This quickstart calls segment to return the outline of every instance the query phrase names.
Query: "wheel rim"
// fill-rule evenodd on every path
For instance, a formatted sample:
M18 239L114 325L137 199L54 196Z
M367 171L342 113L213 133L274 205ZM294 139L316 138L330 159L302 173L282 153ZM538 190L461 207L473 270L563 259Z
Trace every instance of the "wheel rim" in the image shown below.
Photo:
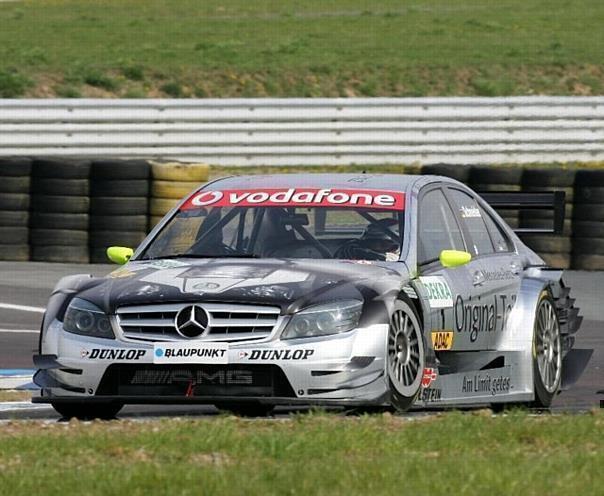
M389 330L388 349L388 359L389 375L391 380L398 391L402 394L409 396L414 393L416 389L415 385L422 371L422 363L418 329L408 314L401 310L397 310L393 315Z
M552 304L548 300L544 300L540 305L537 315L536 328L536 337L535 342L537 363L541 380L547 392L552 393L556 391L560 379L561 369L560 336L559 324Z

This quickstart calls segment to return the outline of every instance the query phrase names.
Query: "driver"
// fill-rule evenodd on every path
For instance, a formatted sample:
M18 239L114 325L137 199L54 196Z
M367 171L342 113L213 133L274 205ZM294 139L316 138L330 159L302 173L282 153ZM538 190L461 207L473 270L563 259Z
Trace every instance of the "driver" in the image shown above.
M388 228L397 222L395 219L382 219L382 220L369 224L359 238L344 245L341 254L344 258L364 260L395 261L399 259L400 251L399 247L400 243L397 235L397 241L387 233L392 231Z

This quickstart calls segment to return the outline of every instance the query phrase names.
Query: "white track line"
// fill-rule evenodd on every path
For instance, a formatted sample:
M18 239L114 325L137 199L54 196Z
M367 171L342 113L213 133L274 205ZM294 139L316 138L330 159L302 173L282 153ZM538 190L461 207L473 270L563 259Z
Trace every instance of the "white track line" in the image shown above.
M31 306L14 304L6 303L0 303L0 308L6 309L38 313L45 313L45 308L41 307L35 307Z
M26 334L38 334L40 330L26 329L1 329L0 327L0 333L6 333L21 334L25 333Z

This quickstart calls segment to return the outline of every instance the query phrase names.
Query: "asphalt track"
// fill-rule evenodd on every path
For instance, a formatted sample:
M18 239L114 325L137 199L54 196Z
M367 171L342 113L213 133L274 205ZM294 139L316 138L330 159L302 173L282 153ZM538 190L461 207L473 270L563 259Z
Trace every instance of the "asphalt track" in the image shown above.
M33 369L32 356L37 347L38 335L43 310L51 290L62 276L77 273L91 273L95 275L104 275L115 267L110 265L91 265L0 262L0 369ZM564 279L570 287L584 318L581 329L577 336L576 347L594 349L594 353L588 366L580 380L569 391L565 391L555 399L553 410L580 411L600 407L600 400L604 400L604 395L597 394L604 386L604 272L589 272L567 271ZM213 407L201 406L190 407L142 406L126 407L120 417L141 417L171 415L211 415L217 413ZM8 411L0 403L0 419L15 418L38 418L57 419L57 415L45 405L22 405L21 409Z

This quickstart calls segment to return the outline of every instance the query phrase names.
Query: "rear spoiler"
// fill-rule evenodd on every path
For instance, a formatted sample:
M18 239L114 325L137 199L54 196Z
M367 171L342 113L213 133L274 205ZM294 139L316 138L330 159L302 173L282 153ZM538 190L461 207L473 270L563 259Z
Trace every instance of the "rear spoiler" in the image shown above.
M492 207L496 209L532 209L549 210L553 211L553 226L551 229L543 228L515 228L514 231L518 234L562 234L564 225L565 209L565 191L554 191L552 192L489 192L479 193L482 198Z

